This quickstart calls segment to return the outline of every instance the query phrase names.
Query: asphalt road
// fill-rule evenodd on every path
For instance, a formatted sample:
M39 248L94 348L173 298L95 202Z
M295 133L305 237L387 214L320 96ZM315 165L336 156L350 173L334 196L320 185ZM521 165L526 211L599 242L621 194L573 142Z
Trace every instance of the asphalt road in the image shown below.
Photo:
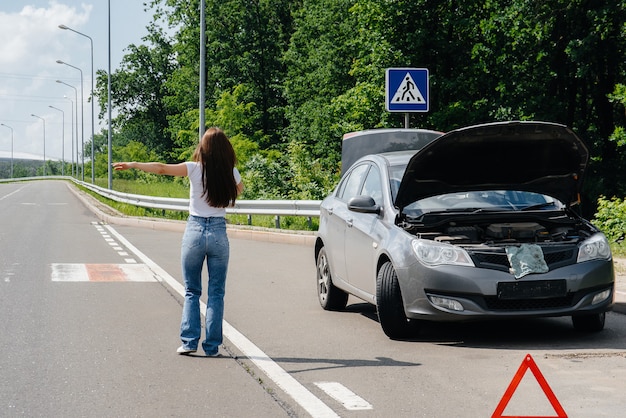
M253 239L241 239L239 232L231 232L231 261L227 285L225 341L221 358L187 357L176 355L182 298L180 292L180 224L116 222L86 206L64 181L41 181L0 185L0 362L0 416L152 417L156 416L275 417L283 416L400 417L491 417L516 376L520 383L511 395L503 415L556 416L554 401L571 417L617 417L626 409L626 316L610 312L604 332L590 335L575 333L568 318L490 323L430 325L411 341L391 341L382 333L373 308L352 298L346 312L325 312L320 308L315 295L315 266L310 244L294 244L290 237L258 233ZM533 372L538 371L546 379L543 388ZM553 396L544 394L547 385Z

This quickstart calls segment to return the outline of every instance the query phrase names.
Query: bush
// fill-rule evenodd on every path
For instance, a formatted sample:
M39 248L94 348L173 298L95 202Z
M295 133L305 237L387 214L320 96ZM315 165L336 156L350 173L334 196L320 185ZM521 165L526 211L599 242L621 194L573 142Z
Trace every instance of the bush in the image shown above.
M598 200L598 209L592 222L605 233L609 241L615 242L619 238L626 232L626 200L613 197L610 200L602 196Z

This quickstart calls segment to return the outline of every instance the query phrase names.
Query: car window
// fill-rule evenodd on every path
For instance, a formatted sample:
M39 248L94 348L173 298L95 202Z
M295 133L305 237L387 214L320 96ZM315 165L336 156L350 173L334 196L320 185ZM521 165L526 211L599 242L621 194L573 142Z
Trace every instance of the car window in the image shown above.
M367 172L370 164L361 164L353 169L350 173L348 178L344 182L345 184L340 185L340 188L338 192L337 197L345 201L347 201L354 197L358 196L361 186L363 179Z
M342 197L349 179L350 178L350 174L345 175L337 187L336 196L336 197L340 198Z
M392 197L392 202L394 202L402 179L407 165L405 164L403 165L389 166L389 176L390 186Z
M380 172L377 166L372 165L368 173L362 188L361 195L368 196L372 197L377 205L382 205L382 189L380 176Z

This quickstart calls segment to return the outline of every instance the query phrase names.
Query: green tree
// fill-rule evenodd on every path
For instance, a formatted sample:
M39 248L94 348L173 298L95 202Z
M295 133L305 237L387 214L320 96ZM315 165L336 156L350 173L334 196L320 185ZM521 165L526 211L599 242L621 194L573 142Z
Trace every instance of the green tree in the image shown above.
M143 143L160 155L167 156L171 151L173 142L168 132L168 117L171 112L165 100L169 95L168 80L176 65L173 56L172 48L161 32L154 30L144 40L152 45L131 45L127 47L130 52L125 55L119 68L111 75L112 105L117 115L112 122L113 128L119 131L123 131L125 136L135 141ZM101 109L107 109L107 91L108 83L107 74L103 71L98 71L97 88L97 94Z
M392 67L421 67L430 69L430 112L411 115L411 126L445 131L472 124L497 120L532 119L560 122L572 127L586 142L592 157L585 195L592 203L598 195L623 195L626 191L624 145L626 141L625 89L626 79L626 9L624 0L599 2L554 0L543 2L527 0L438 1L416 0L207 0L207 57L206 123L223 127L234 142L247 183L246 197L321 197L336 181L339 170L342 134L356 130L403 125L403 115L386 112L384 103L385 69ZM142 143L165 159L188 160L197 142L198 122L199 26L199 0L150 0L156 16L143 46L131 46L121 69L114 74L115 144L122 147L133 141ZM106 78L99 72L99 98L104 104ZM167 21L167 32L158 25Z
M260 139L262 149L281 142L284 125L284 110L285 102L282 92L282 85L285 75L285 68L282 62L282 56L288 45L292 25L291 10L298 2L282 0L207 0L206 5L206 60L207 108L212 109L223 93L241 85L247 86L243 102L255 103L254 112L258 113L252 119L255 123L251 126L246 125L243 134ZM170 28L177 28L174 48L180 67L176 70L171 84L172 92L170 99L185 103L186 108L178 108L179 114L198 107L199 41L199 1L155 0L151 4L159 10L160 16L167 15ZM193 103L186 99L178 100L183 95L196 98ZM195 87L195 93L191 92L191 86Z
M545 2L536 2L528 0L485 2L488 17L480 24L482 40L475 45L474 58L489 75L489 81L493 86L486 104L497 119L529 118L559 122L572 127L583 139L590 150L592 159L588 176L586 198L593 203L600 194L624 193L624 183L620 173L626 168L615 142L609 139L615 130L616 118L623 123L623 115L619 116L609 98L618 83L624 79L626 42L623 23L626 19L626 9L623 1L615 0L600 2L553 0Z
M295 13L294 28L289 48L285 54L284 60L287 66L287 72L284 84L285 96L288 102L286 117L288 121L287 135L290 142L295 142L305 147L305 152L310 153L312 159L321 160L323 169L336 172L340 164L341 141L345 126L340 112L336 113L332 106L334 100L354 86L354 80L350 74L350 69L355 56L352 40L357 29L354 15L349 11L355 1L351 0L304 0L300 9Z

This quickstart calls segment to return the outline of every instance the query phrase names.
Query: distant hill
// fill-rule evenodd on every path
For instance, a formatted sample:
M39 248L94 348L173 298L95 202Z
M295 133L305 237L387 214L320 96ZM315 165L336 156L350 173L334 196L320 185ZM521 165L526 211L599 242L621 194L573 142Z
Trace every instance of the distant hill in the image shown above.
M30 177L40 175L42 174L43 168L42 160L30 159L13 159L13 178L26 177ZM0 157L0 178L11 178L11 158Z

